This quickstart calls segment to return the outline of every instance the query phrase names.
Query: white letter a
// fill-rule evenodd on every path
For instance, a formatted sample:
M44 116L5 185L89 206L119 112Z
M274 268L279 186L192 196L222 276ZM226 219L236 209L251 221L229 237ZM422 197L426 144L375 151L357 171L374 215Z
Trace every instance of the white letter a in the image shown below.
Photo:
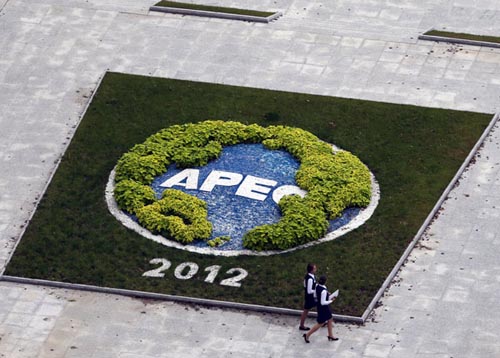
M174 186L181 186L187 189L197 189L198 185L199 171L198 169L184 169L184 170L163 182L160 186L170 188Z

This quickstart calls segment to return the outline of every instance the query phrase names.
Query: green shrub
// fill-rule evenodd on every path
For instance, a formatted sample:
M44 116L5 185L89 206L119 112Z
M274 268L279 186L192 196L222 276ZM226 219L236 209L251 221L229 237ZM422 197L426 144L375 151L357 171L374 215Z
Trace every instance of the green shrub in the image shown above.
M328 220L339 216L344 209L353 206L363 207L369 205L371 193L370 172L357 157L346 151L333 151L331 145L321 141L311 133L298 128L279 126L262 127L254 124L248 126L241 123L212 120L194 124L175 125L162 130L146 139L145 143L136 145L121 157L116 168L116 180L115 197L120 208L136 215L140 223L148 229L183 243L207 239L211 233L211 224L207 221L206 204L201 200L177 190L166 190L161 200L155 200L153 191L148 186L155 177L165 172L168 165L173 162L179 167L203 166L219 156L224 146L246 143L261 143L271 150L286 150L301 162L296 175L297 185L308 192L305 198L294 196L284 197L279 204L282 216L278 223L256 227L245 234L243 241L245 247L255 250L286 249L315 240L325 235L328 225ZM222 240L209 240L210 247L220 245Z
M229 236L220 236L206 242L211 247L216 247L220 246L231 239L230 238Z
M302 162L303 158L307 156L322 153L329 155L332 155L332 149L331 145L321 141L311 133L298 128L279 126L270 126L268 129L271 135L269 139L262 142L267 148L275 150L280 149L284 149L290 153L300 161Z
M222 150L222 147L220 143L213 141L211 141L202 147L182 147L177 150L173 157L173 160L178 166L183 168L195 166L202 166L208 164L208 162L217 158L220 154Z
M246 248L259 251L262 250L287 249L316 240L325 235L329 225L324 212L319 204L307 198L302 198L296 195L282 197L279 203L280 208L282 212L282 218L278 223L265 225L254 228L245 234L243 238L243 243Z
M128 152L119 161L116 168L116 181L127 179L133 180L144 184L148 184L158 175L165 172L168 162L167 158L152 154L140 155L134 152Z
M141 183L131 180L126 179L117 183L114 190L114 197L119 207L128 212L134 214L139 209L146 205L153 203L156 199L154 191L150 186L141 184Z
M138 209L136 213L138 220L142 226L155 233L165 234L168 237L185 244L189 243L195 240L205 240L209 238L212 230L212 225L207 219L207 208L205 202L195 197L175 189L166 189L163 194L162 199L151 204Z
M332 155L326 155L326 154L306 156L303 160L299 169L296 174L296 180L298 185L303 189L308 191L310 196L314 197L316 201L322 202L330 220L339 216L346 207L353 206L365 207L369 204L371 196L371 189L370 174L363 163L356 157L350 153L345 151L339 151Z

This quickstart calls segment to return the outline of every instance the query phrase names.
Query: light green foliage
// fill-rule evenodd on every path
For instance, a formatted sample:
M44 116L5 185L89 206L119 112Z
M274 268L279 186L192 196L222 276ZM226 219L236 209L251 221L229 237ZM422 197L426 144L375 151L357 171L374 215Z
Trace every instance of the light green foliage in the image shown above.
M149 183L158 175L165 172L167 163L168 163L167 158L152 154L146 155L140 155L134 152L130 152L121 157L117 165L116 172L116 180L119 181L125 179L130 179L145 184Z
M282 197L279 203L280 208L282 212L282 217L279 223L260 226L251 230L244 235L243 242L245 247L260 251L260 250L287 249L316 240L324 235L328 227L328 223L324 211L315 203L306 198L302 198L296 195Z
M302 160L301 165L296 175L297 184L303 189L308 191L310 197L323 204L330 220L339 216L346 207L353 206L365 207L369 204L371 196L371 189L370 174L366 167L357 157L346 151L339 151L333 155L328 155L324 154L307 156Z
M230 238L229 236L220 236L206 242L211 247L216 247L220 246L231 239Z
M173 160L180 167L202 166L208 164L208 162L217 158L222 150L222 146L217 142L211 141L202 147L189 147L179 148L173 158Z
M139 221L143 226L156 233L161 233L170 238L174 238L178 241L185 244L192 242L194 240L205 240L209 238L212 230L212 225L207 219L207 208L205 202L195 197L178 190L172 189L168 189L164 191L162 199L151 204L138 209L136 214Z
M247 125L237 122L228 122L212 120L194 124L176 125L162 130L150 137L143 143L135 146L119 160L116 169L116 180L115 197L120 208L137 215L139 222L148 229L183 243L207 239L211 233L211 225L207 220L206 203L192 196L176 190L166 190L161 200L155 200L153 191L148 186L156 176L164 173L171 162L180 167L202 166L219 156L224 146L246 143L261 143L271 150L286 150L301 162L296 175L297 185L308 192L306 197L286 196L279 203L282 215L278 223L254 228L245 234L243 241L245 247L255 250L286 249L315 240L325 235L328 225L328 220L339 216L345 208L355 206L364 207L369 204L371 193L370 172L357 157L346 151L333 151L331 145L321 141L311 133L298 128L279 126L261 127L255 124ZM211 248L223 243L222 237L208 241Z
M117 183L115 187L114 194L115 199L119 207L131 213L134 213L145 205L152 203L156 200L154 191L151 187L132 180L125 179Z
M267 148L275 150L280 149L284 149L290 153L300 161L302 162L303 158L310 155L322 153L332 155L332 149L330 145L321 141L315 136L309 132L298 128L279 126L271 126L269 128L270 138L262 142Z

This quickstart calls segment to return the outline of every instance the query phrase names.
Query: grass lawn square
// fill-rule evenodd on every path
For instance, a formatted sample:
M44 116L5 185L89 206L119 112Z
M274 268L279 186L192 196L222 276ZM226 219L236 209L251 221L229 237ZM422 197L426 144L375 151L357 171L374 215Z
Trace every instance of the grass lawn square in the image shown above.
M303 296L302 280L307 262L318 264L318 274L327 274L329 290L340 289L341 294L332 307L337 314L361 315L490 121L492 115L257 89L111 73L107 73L101 84L12 258L6 270L6 275L128 289L297 309L301 309ZM335 240L280 255L223 257L200 254L163 246L145 238L123 226L109 211L105 201L105 189L109 175L120 157L132 147L158 131L171 125L203 121L208 119L228 120L264 126L281 124L305 129L325 141L350 151L369 167L380 185L380 201L372 217L359 228ZM242 268L248 272L240 287L221 285L221 281L236 275L226 272L232 268ZM161 277L144 277L143 273L159 267L149 262L155 258L164 258L172 264ZM189 265L182 271L182 263L196 263L198 271L188 279ZM207 279L216 266L220 266L216 276Z

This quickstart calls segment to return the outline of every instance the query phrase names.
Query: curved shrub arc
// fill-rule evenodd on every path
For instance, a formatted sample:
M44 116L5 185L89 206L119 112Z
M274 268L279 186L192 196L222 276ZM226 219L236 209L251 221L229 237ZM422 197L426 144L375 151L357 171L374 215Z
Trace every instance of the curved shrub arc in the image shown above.
M343 150L334 151L331 146L310 133L299 128L280 126L262 127L256 124L246 125L238 122L211 120L193 124L175 125L164 129L146 139L144 143L136 145L119 159L116 168L114 196L119 208L137 216L140 224L150 231L185 244L198 240L208 240L211 234L211 224L207 219L207 206L204 201L176 189L165 189L161 199L157 200L150 185L155 177L166 172L169 165L174 163L180 168L203 166L220 155L223 147L243 143L261 143L270 150L286 150L301 163L296 175L297 185L308 192L304 198L296 195L284 196L279 203L282 216L278 223L258 226L247 232L243 238L243 246L252 250L284 250L319 239L326 234L330 220L339 216L348 207L367 207L371 198L370 171L355 155Z

